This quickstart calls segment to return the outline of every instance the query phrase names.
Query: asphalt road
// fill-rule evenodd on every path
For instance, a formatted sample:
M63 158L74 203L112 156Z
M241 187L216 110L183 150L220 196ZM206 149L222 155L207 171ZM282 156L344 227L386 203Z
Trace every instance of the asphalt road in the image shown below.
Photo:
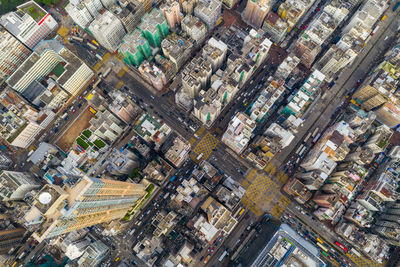
M370 40L365 47L365 51L358 56L352 65L343 69L342 74L333 87L325 92L325 97L316 103L311 110L307 119L299 130L291 144L291 145L282 150L272 161L276 166L281 166L288 158L293 150L304 138L307 133L314 131L315 128L323 129L327 127L331 121L331 117L335 110L345 101L345 96L356 86L358 79L364 79L366 76L378 62L378 60L384 53L391 43L387 41L397 35L398 21L399 21L398 16L395 16L389 7L389 12L386 12L387 18L384 22L380 22L381 28ZM384 40L387 35L388 39Z

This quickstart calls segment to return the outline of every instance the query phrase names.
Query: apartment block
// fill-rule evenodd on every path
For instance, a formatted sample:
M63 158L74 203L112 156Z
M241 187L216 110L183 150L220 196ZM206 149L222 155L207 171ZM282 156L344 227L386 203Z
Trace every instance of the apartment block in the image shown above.
M148 41L143 37L142 32L136 29L132 33L128 34L124 37L121 45L119 51L124 58L124 62L130 65L134 65L138 68L143 62L143 61L151 57L152 53L151 48Z
M271 8L271 4L270 6L269 0L248 0L247 3L246 7L243 12L242 15L243 19L249 24L254 26L255 27L259 28L262 26L264 19L270 10Z
M214 0L200 0L197 5L194 9L194 15L197 17L202 20L207 27L209 31L210 31L215 28L217 21L219 18L221 14L221 7L222 3L220 1Z
M240 154L243 152L247 145L256 126L256 123L245 114L238 112L232 119L229 123L228 127L222 137L222 141L231 149L236 153Z
M142 22L138 27L143 33L144 37L148 40L151 46L156 47L161 47L161 42L169 33L168 25L162 13L159 9L153 9L150 13L146 13L142 18Z
M196 17L189 14L182 19L182 21L181 26L182 30L188 34L196 43L198 45L202 44L204 42L207 32L207 28L204 23L200 21L200 19Z
M186 61L190 58L192 54L192 50L195 45L194 40L190 38L186 38L182 36L175 34L169 34L161 43L161 47L164 55L168 58L175 64L176 68L176 72L178 72Z
M122 40L126 33L124 26L121 22L113 13L109 11L105 11L104 13L96 17L96 19L89 25L89 30L93 35L98 42L108 50L114 53L118 48Z
M263 23L262 29L271 36L271 40L276 43L279 43L283 41L287 34L289 29L289 24L277 14L273 12L269 12L265 19Z
M84 29L92 22L94 18L92 15L83 3L79 2L75 4L71 1L65 8L65 10L77 25Z
M116 4L112 5L109 9L121 22L123 25L125 30L128 34L133 32L140 23L141 22L141 18L145 15L145 11L141 3L136 0L123 0L125 1L120 1Z
M166 85L168 81L165 74L160 67L153 63L150 63L146 61L145 61L139 66L138 70L142 75L142 77L150 83L156 90L161 91Z
M97 112L95 117L90 120L90 131L94 134L102 139L112 143L121 135L126 127L126 124L124 123L108 110L106 110Z
M168 25L171 30L176 28L181 22L181 17L180 6L179 2L172 0L167 0L167 1L163 3L160 7L166 20L167 20Z
M4 80L14 73L21 64L27 59L31 52L30 50L17 39L8 32L2 27L0 29L0 80Z

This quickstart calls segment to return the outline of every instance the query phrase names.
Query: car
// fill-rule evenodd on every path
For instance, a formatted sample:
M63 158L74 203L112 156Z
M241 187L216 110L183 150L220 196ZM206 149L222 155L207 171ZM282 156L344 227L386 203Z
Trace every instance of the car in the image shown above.
M156 98L152 95L149 96L154 100Z
M78 97L78 100L81 100L82 99L82 95Z
M76 111L76 109L74 107L71 112L73 115Z
M152 109L155 108L151 105L149 106L151 110Z

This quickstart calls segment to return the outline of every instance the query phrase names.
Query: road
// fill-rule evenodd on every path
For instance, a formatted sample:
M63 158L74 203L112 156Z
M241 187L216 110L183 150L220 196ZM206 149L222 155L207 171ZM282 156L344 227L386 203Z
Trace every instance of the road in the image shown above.
M325 97L313 106L309 116L302 127L299 128L299 132L295 135L295 139L292 141L291 145L282 150L272 161L277 166L281 166L288 158L293 150L304 138L307 133L313 131L316 127L323 129L329 125L332 113L345 101L345 97L356 85L358 80L364 78L372 69L377 63L377 61L391 44L388 39L393 38L397 35L398 21L398 16L395 16L390 8L388 9L386 21L380 22L381 26L381 31L378 31L370 40L365 47L365 51L358 56L352 65L342 70L342 74L333 87L325 92ZM386 35L389 38L385 40Z

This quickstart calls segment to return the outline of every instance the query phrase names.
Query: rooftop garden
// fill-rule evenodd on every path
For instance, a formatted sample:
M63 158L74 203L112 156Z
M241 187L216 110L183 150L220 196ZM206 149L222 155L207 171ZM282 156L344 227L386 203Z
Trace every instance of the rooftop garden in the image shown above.
M124 217L125 222L126 221L129 221L135 213L139 211L140 209L146 202L151 196L155 188L155 185L151 183L150 183L145 190L147 193L142 198L138 199L132 207L127 213Z
M40 7L34 4L28 4L30 5L26 5L22 7L21 6L21 11L22 10L32 17L36 22L39 22L46 14Z

